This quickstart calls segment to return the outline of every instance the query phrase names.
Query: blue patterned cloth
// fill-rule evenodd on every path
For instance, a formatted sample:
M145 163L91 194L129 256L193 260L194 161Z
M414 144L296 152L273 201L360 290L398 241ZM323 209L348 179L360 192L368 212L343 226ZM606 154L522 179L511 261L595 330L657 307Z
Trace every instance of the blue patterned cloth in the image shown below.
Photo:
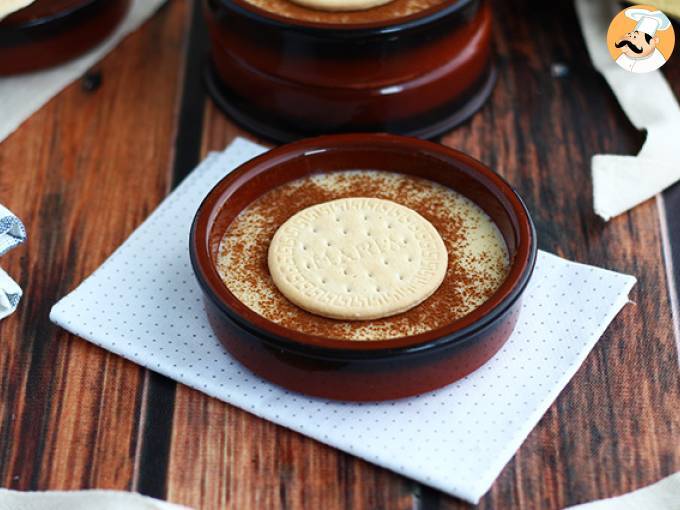
M7 209L0 204L0 255L4 254L13 248L25 241L26 237L25 227L19 219ZM0 268L0 320L14 312L22 296L22 289Z
M26 237L26 232L24 226L21 221L8 210L4 206L0 205L0 255L2 255L19 244L25 241Z

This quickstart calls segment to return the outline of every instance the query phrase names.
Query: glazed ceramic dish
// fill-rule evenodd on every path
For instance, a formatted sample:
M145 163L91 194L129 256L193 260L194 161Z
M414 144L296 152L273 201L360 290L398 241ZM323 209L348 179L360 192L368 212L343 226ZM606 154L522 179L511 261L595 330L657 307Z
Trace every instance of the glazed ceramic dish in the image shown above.
M0 75L23 73L57 65L80 55L104 40L123 19L130 5L130 0L37 0L36 2L12 14L0 21Z
M486 0L446 0L409 16L357 23L331 23L292 18L266 11L245 0L204 0L212 47L211 65L207 73L208 88L218 105L237 121L258 134L279 141L288 141L312 134L379 131L430 138L448 130L474 113L489 96L495 77L491 63L491 12Z
M216 335L233 356L256 374L295 391L329 398L351 400L379 400L399 398L435 389L450 383L477 369L497 352L512 332L519 312L521 296L532 274L537 249L533 223L521 199L505 181L481 163L462 153L434 143L400 136L359 134L328 136L305 140L277 148L244 164L216 185L199 208L191 230L190 250L193 267L204 294L208 317ZM217 269L217 258L223 234L244 209L273 188L312 175L342 172L348 170L372 170L392 172L428 180L456 191L480 206L497 226L507 246L509 257L508 275L486 302L462 318L419 334L375 341L351 341L303 333L266 319L242 303L223 282Z

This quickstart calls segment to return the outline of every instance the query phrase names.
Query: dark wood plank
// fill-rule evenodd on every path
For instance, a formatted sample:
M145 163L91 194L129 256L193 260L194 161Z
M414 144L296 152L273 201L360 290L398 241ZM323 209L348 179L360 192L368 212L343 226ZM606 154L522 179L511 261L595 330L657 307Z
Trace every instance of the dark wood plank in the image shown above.
M201 158L201 149L203 137L203 130L204 106L207 95L203 82L203 70L208 59L209 41L202 10L202 1L193 1L191 11L191 20L187 36L186 56L176 140L173 170L173 187L177 186L197 165Z
M0 200L24 219L30 236L29 242L0 261L26 290L24 300L16 315L0 323L0 485L21 489L68 489L90 487L130 489L134 486L144 370L54 327L47 318L52 304L90 274L130 233L166 195L171 179L171 160L188 3L174 0L95 68L102 73L102 86L89 93L75 82L31 118L20 130L0 145Z
M159 499L165 499L167 490L166 483L166 474L168 469L173 421L174 405L177 383L157 373L146 371L141 396L142 403L139 413L139 432L135 458L136 466L133 490L142 494Z
M680 183L676 183L665 191L660 202L660 208L661 214L665 217L660 220L665 222L662 233L665 251L667 272L669 280L669 285L671 285L673 314L675 318L675 331L676 341L679 357L680 355ZM680 77L677 82L680 83Z
M662 196L661 209L666 221L664 232L668 275L674 290L675 303L673 303L674 309L676 339L679 356L680 354L680 183L676 183L665 191ZM663 70L675 94L676 98L680 98L680 65L677 65L677 55L675 65L665 65ZM680 33L680 22L673 23L676 34Z
M354 508L387 508L396 510L412 508L411 483L405 479L310 439L201 394L184 386L179 386L175 406L172 452L168 483L168 498L201 509L246 509L307 508L328 510Z
M202 6L201 2L193 1L188 8L187 15L191 17L187 27L184 67L181 78L182 84L178 110L179 114L174 146L174 154L172 166L172 188L176 187L199 163L202 135L203 107L205 100L205 94L201 76L202 68L208 47L208 39L201 10ZM144 399L142 411L141 445L139 450L138 467L135 490L152 497L164 498L166 494L166 473L168 469L172 432L176 384L173 380L152 372L146 372Z

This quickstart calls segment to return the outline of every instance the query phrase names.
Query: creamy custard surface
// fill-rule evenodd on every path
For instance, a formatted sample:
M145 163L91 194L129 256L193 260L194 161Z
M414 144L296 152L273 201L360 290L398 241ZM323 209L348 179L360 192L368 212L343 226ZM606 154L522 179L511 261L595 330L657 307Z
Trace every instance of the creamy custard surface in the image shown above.
M318 23L339 24L358 24L394 20L419 13L432 7L442 4L446 0L394 0L389 3L364 10L348 11L343 12L335 11L327 11L309 8L286 0L244 0L249 4L271 13L291 19Z
M382 340L416 334L441 327L465 316L488 300L507 277L510 264L507 246L496 224L479 206L455 191L430 181L395 173L362 170L321 174L291 182L267 192L246 208L228 227L222 238L217 259L218 271L225 284L238 299L258 314L276 323L301 332L332 338L357 341ZM267 257L270 241L279 226L295 213L309 206L334 199L347 197L373 197L391 200L417 211L434 225L446 245L449 260L445 278L438 290L424 302L407 312L383 319L363 321L341 321L313 315L290 303L274 285L268 270Z

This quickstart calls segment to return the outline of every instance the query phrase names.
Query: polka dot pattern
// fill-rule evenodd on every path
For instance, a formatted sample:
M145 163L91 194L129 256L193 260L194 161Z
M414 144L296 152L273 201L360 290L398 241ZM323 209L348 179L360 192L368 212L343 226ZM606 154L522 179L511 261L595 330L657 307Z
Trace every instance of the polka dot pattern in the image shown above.
M375 403L352 403L322 400L293 393L259 379L232 359L213 335L205 316L202 295L191 269L188 251L188 233L196 208L213 185L230 170L265 149L239 139L223 154L212 154L161 205L98 270L52 309L51 319L60 326L108 350L240 408L473 503L478 501L574 373L615 315L625 304L635 278L597 268L573 263L541 251L535 273L526 292L518 325L508 342L492 360L471 375L441 390L403 400Z

